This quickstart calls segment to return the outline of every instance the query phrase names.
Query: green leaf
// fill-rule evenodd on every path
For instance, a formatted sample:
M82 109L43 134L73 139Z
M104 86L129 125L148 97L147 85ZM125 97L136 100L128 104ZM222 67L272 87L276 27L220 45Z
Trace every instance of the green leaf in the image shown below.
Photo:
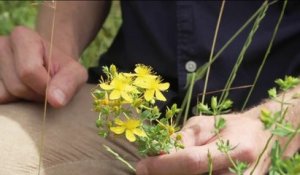
M226 120L222 117L217 117L215 124L215 128L220 131L221 130L224 128L225 128L226 124Z
M103 123L101 119L100 118L96 120L96 127L98 128L103 126Z
M295 87L298 83L299 85L300 79L295 77L289 76L285 76L284 81L283 79L279 79L275 80L275 82L279 87L280 89L285 91L294 87Z
M104 130L99 130L98 133L99 136L104 137L104 138L108 136L108 131Z
M276 98L277 97L277 93L276 88L271 88L273 89L268 90L268 94L270 98Z
M211 114L212 113L209 108L207 104L199 103L197 105L198 112L199 111L206 114Z
M226 99L221 105L221 109L222 111L232 107L233 101L232 101L228 99Z
M272 113L267 109L261 109L260 118L260 119L263 123L266 129L271 127L275 121L274 120L272 116Z

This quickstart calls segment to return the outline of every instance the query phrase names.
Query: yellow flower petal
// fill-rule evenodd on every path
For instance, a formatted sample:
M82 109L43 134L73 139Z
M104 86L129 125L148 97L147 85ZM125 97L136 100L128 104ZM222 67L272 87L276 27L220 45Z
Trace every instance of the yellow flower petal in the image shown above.
M122 74L126 77L133 77L137 74L128 73L124 73Z
M136 138L132 131L130 130L126 130L126 135L125 133L126 138L131 142L133 142L137 139Z
M139 77L135 79L134 84L136 86L141 88L148 89L149 88L149 84L147 82L144 78L139 78Z
M134 128L136 129L133 129L133 133L136 135L140 136L141 137L146 137L146 132L145 134L144 130L138 128Z
M158 85L159 90L162 90L163 91L168 89L170 85L169 83L162 83Z
M117 90L113 90L110 95L109 98L113 100L118 99L121 97L121 92Z
M123 92L121 93L122 99L123 97L126 101L131 102L132 102L132 98L127 94L129 93Z
M124 132L126 128L122 126L119 126L115 127L110 127L110 129L113 133L117 134L121 134L124 133Z
M162 93L158 90L155 91L155 96L158 100L162 101L166 101L166 99Z
M121 119L117 118L115 120L114 118L114 123L121 126L125 124L124 123Z
M101 83L100 86L103 90L112 90L113 88L114 87L105 83Z
M144 96L146 100L147 101L148 101L152 100L154 96L154 92L156 91L152 90L146 90L145 94L144 95Z
M125 125L127 129L133 129L139 127L141 123L140 120L133 119L129 119L126 123Z

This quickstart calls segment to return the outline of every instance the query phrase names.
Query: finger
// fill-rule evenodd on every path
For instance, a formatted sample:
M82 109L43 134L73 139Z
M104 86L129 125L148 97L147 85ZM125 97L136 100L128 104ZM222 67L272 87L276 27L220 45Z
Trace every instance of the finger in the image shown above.
M40 95L33 91L21 82L19 78L16 73L16 70L14 65L13 58L11 50L10 43L9 39L7 37L3 37L1 38L0 39L0 45L1 49L0 54L0 73L3 85L4 85L6 90L12 95L15 97L24 99L29 100L39 101L43 98Z
M48 102L54 107L61 107L67 104L72 98L77 91L87 80L87 72L85 68L74 60L71 60L69 63L59 69L59 70L52 78L49 84L48 97Z
M45 95L45 91L47 83L48 75L47 70L44 65L45 65L44 59L46 51L45 50L44 43L39 35L35 32L31 30L24 27L16 27L13 31L11 35L11 41L13 53L13 57L15 61L16 70L20 80L27 86L37 93L41 95Z
M184 174L188 175L197 174L208 172L208 149L212 156L214 170L218 170L226 168L230 166L230 163L226 156L219 151L217 147L215 141L206 145L202 146L189 147L189 148L181 150L175 153L160 156L156 157L151 157L143 160L138 163L137 168L137 174L140 175L180 175Z
M10 94L6 89L1 79L0 80L0 102L1 104L5 103L9 103L17 100L17 98Z

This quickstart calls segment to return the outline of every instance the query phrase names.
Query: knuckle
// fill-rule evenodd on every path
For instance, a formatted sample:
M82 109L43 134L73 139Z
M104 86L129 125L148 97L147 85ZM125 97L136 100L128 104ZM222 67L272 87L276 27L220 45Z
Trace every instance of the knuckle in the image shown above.
M24 65L18 69L19 76L22 81L26 81L32 77L36 74L36 68L34 66L30 65Z

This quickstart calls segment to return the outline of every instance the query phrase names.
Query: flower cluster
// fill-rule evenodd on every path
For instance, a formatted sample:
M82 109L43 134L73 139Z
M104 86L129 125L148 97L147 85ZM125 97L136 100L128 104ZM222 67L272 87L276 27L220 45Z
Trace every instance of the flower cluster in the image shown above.
M137 143L140 152L144 155L157 155L162 153L167 153L172 149L182 148L181 140L181 136L173 137L174 133L178 130L174 123L174 118L180 111L175 103L171 108L167 108L167 109L163 116L155 102L159 101L166 102L166 97L162 94L169 89L170 84L166 82L163 82L162 78L154 73L151 67L140 64L138 64L132 73L118 72L116 66L112 65L109 67L103 67L103 71L106 75L106 79L102 77L97 88L93 90L92 94L94 101L94 110L100 114L96 122L96 124L99 129L99 135L106 137L110 134L120 135L124 135L128 141Z

